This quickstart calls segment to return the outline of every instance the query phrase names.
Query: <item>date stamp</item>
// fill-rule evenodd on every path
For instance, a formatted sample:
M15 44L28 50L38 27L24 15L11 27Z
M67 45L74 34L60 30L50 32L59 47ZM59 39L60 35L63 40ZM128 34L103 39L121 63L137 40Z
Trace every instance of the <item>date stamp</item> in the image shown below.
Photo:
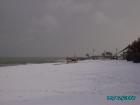
M136 96L106 96L106 99L110 101L116 101L114 100L121 101L131 101L136 100Z

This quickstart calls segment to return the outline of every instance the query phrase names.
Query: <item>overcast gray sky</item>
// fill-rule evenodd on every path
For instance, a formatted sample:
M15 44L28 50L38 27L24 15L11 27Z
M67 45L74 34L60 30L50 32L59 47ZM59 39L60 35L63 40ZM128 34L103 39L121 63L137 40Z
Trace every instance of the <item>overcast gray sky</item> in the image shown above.
M85 53L92 53L92 49L94 48L96 53L100 53L104 51L104 50L113 51L117 48L120 50L125 47L134 40L140 36L140 0L0 0L0 56L58 56L81 55L85 55Z

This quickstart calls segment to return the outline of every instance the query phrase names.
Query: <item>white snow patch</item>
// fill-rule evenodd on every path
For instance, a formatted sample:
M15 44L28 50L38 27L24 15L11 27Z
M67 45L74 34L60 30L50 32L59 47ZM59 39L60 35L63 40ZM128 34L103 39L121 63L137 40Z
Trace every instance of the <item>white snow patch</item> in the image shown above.
M129 62L118 60L119 61L113 60L107 60L103 61L99 60L90 60L88 61L83 61L76 63L67 64L63 63L36 64L20 65L16 66L0 67L0 105L139 105L140 103L140 64L136 64ZM107 101L105 97L110 95L133 95L137 97L135 101Z

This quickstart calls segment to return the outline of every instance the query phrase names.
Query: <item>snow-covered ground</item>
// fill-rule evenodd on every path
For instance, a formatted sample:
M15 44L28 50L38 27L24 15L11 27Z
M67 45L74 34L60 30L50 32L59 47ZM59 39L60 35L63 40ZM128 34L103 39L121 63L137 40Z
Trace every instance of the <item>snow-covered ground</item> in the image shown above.
M103 61L99 60L92 60L90 61L82 61L74 64L74 63L69 64L61 63L36 64L20 65L14 66L0 67L0 105L140 105L140 64L135 64L130 62L124 61L107 60ZM122 95L132 95L136 96L136 100L132 101L107 101L105 96L111 96L111 95L115 96Z

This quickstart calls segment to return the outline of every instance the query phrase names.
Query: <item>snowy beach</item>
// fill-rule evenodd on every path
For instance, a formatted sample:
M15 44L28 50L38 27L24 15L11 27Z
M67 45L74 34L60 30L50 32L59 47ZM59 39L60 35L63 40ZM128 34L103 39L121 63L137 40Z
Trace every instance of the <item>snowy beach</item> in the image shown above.
M77 63L68 63L70 64L62 63L56 63L34 64L20 65L14 66L0 67L0 105L139 105L140 103L140 64L137 64L130 62L118 60L88 60L84 61L80 61ZM136 100L130 101L108 101L105 96L123 96L131 95L136 96Z

